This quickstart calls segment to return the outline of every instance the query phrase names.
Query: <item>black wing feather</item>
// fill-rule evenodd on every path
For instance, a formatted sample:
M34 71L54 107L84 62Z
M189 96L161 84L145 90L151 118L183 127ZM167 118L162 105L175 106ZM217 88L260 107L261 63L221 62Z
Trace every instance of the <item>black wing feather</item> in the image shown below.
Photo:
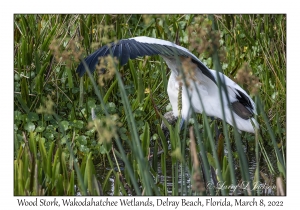
M135 49L132 44L128 42L128 43L125 44L126 48L127 47L129 54L130 59L134 59L138 57L138 54L136 50L133 49Z
M152 55L156 55L160 54L160 52L156 50L154 46L151 44L145 43L145 45L143 45L147 50L149 53L148 55L151 56Z
M114 58L115 57L120 58L120 55L122 55L122 44L118 44L114 46L114 51L112 53Z
M184 51L175 47L157 44L141 43L133 39L124 39L126 40L121 40L117 43L112 43L108 45L104 46L92 54L88 56L85 60L90 70L93 72L98 61L98 57L103 57L111 54L119 59L121 66L127 63L129 58L134 59L138 57L155 55L176 56L182 56L191 57L191 55ZM203 73L205 75L209 78L215 83L216 83L215 79L208 68L202 63L196 59L192 58L192 62L196 64ZM81 76L83 76L85 69L82 62L78 67L76 72Z
M237 89L235 89L239 94L241 96L236 95L236 99L237 98L239 102L249 109L250 109L249 112L250 110L253 114L253 111L252 111L254 108L248 96L247 97L244 93Z
M173 56L180 56L180 51L175 49L175 48L168 46L164 46L164 51L162 52L167 53Z
M254 110L253 104L251 102L248 96L244 94L244 93L237 89L235 89L238 93L240 95L236 95L236 97L238 101L233 102L232 105L233 111L239 116L244 119L248 119L252 117L254 114L253 110Z
M163 55L168 55L170 54L166 54L165 51L165 46L157 44L153 44L152 47L153 48L159 53L156 54Z
M198 61L194 59L192 59L192 62L197 65L200 70L201 70L203 74L209 78L216 84L217 84L215 78L210 71L203 63Z
M116 46L117 45L113 44L109 47L108 48L108 49L105 54L105 55L102 56L106 56L110 54L114 55L115 50Z
M127 45L127 43L123 43L122 46L123 50L122 48L122 55L120 59L120 62L121 66L125 65L128 61L128 60L130 57L130 50Z
M130 43L131 45L130 44L132 51L136 52L136 57L140 57L144 55L143 54L141 50L142 49L139 49L136 45L137 42L134 42Z
M241 103L238 101L236 101L231 104L232 106L233 111L240 117L243 119L247 120L253 116L253 112L246 107Z
M91 71L93 72L97 63L98 63L98 58L104 55L108 48L107 46L104 46L90 55L85 59L85 61L88 66L90 70ZM78 73L80 77L85 73L85 69L82 62L81 62L79 66L78 67L76 72Z
M145 45L138 42L136 42L135 45L139 50L140 54L139 56L151 55L151 52L146 48L148 47L143 46Z

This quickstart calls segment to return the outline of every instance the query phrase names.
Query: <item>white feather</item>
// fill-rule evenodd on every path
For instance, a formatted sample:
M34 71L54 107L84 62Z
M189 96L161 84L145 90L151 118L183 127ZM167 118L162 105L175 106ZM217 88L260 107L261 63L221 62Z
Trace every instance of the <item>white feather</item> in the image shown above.
M197 81L189 81L190 85L191 86L187 87L183 86L182 95L182 118L186 120L190 119L190 105L188 95L190 95L193 108L198 113L203 113L203 110L209 116L216 117L222 119L224 118L221 107L222 105L219 93L218 86L210 79L203 74L198 68L195 69ZM237 89L242 92L248 97L254 108L252 112L256 113L255 108L255 104L247 93L238 85L233 81L223 74L219 73L222 82L224 82L227 88L229 99L229 101L227 101L224 89L222 92L222 98L224 103L225 121L233 126L234 125L230 109L231 103L237 101L236 96L238 92L234 90ZM172 70L168 84L168 88L167 90L169 97L173 110L174 116L178 116L178 100L179 82L175 73L180 68L176 62L172 62L172 59L168 59L163 57L171 70ZM253 118L246 120L242 118L233 112L233 116L238 130L254 133L254 129L251 123L251 119L256 127L259 127L258 123ZM210 70L217 82L217 72L214 70Z
M154 38L143 36L138 37L130 38L142 43L155 44L164 45L174 47L186 52L192 57L198 61L201 62L197 57L188 50L185 48L168 41Z

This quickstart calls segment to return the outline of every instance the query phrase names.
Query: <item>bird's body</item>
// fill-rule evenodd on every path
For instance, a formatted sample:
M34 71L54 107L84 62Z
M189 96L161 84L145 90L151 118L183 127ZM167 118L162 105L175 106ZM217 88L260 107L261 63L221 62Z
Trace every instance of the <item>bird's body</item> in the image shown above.
M192 105L196 113L202 113L204 110L207 116L215 117L223 119L222 106L218 88L215 84L199 71L197 71L196 77L200 82L191 83L189 87L183 86L182 95L182 100L186 103L182 103L182 107L181 114L183 119L189 119L190 115L190 106ZM226 81L225 82L227 89L229 101L227 101L225 90L221 89L226 122L233 126L233 121L230 108L233 104L240 103L236 96L240 96L241 93L246 95L247 97L247 93L239 86L222 73L219 73L221 78ZM251 120L258 128L258 123L253 119L251 119L251 115L256 114L255 108L255 104L250 97L248 102L252 105L252 110L250 111L244 106L242 111L237 110L238 114L234 112L235 110L233 109L233 115L238 129L244 131L254 133L254 129L252 125ZM168 83L168 93L170 102L172 106L174 116L178 116L178 101L179 83L176 78L176 76L172 71ZM210 70L215 77L217 81L217 71L214 70ZM191 105L190 105L187 93L190 94L191 101ZM203 102L201 104L200 98ZM242 100L246 100L243 97ZM237 92L239 91L242 93ZM237 115L240 114L241 116Z
M178 116L178 99L179 85L185 83L178 79L181 73L183 63L188 63L192 77L186 76L188 86L182 85L182 106L181 115L184 120L188 120L191 114L190 107L192 106L197 113L203 113L203 110L209 116L223 119L222 106L219 91L217 75L217 71L208 69L198 58L186 49L168 41L146 37L136 37L134 38L121 40L117 43L113 43L109 46L104 46L86 58L84 59L92 72L98 61L98 57L103 57L111 54L120 60L122 66L130 59L147 55L159 55L164 59L171 71L167 90L170 102L172 106L174 117ZM223 74L219 73L221 82L224 83L228 93L229 101L226 99L226 95L223 87L221 89L225 114L225 121L233 126L233 121L231 111L232 109L236 125L238 130L254 133L254 129L251 123L251 119L258 128L258 124L253 118L253 114L256 114L255 105L250 97L240 86ZM82 76L85 71L82 62L76 71ZM190 102L189 95L191 99L191 105Z

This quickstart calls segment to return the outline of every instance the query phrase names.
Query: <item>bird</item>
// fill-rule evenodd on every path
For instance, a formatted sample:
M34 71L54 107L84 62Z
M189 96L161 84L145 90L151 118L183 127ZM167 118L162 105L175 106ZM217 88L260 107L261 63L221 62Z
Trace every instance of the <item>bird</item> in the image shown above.
M109 55L117 58L121 66L125 65L129 59L135 59L138 57L158 55L162 57L171 71L168 82L167 91L172 108L174 117L181 115L183 122L188 120L191 116L190 108L192 107L196 113L202 113L205 111L206 115L215 118L223 119L232 126L234 126L233 119L239 132L243 131L251 133L255 132L255 126L258 130L260 124L253 118L257 114L255 104L247 92L232 80L222 73L215 70L210 69L204 64L192 53L188 49L166 40L143 36L140 36L121 40L105 45L86 57L84 60L92 73L94 71L100 57L105 57ZM82 60L76 71L80 77L83 76L86 70ZM178 94L181 86L182 90L182 107L180 113L178 110ZM223 101L224 113L224 117L222 111L222 105L219 90L220 83L223 83L227 91L221 88L221 92ZM186 77L186 82L185 84L179 79L183 71ZM184 65L190 66L187 72L182 70ZM228 101L227 99L225 91L228 95ZM219 79L216 77L219 73ZM233 111L233 118L231 113Z

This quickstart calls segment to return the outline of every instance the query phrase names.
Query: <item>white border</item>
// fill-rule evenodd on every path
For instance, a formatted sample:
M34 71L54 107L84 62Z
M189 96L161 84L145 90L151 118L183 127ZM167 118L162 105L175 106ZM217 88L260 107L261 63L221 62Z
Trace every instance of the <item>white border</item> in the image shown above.
M299 32L300 34L298 5L292 1L258 0L246 1L236 0L232 1L216 0L212 1L188 0L181 1L167 0L168 1L156 0L147 1L137 0L101 1L100 0L88 1L63 1L59 0L43 1L23 1L19 0L17 1L1 1L0 36L1 47L0 51L1 71L1 80L0 84L1 98L0 116L1 154L0 160L1 172L0 184L1 188L0 192L1 194L0 205L6 209L9 207L16 207L16 201L17 197L13 197L13 108L13 33L13 14L16 13L119 13L147 13L151 14L156 13L215 13L287 13L287 61L288 63L287 84L287 127L288 138L287 147L287 197L264 197L265 201L270 200L284 200L284 208L298 206L299 174L299 133L296 131L299 130L299 103L300 89L298 80L300 71L298 63L299 59ZM170 209L175 209L170 207L164 207ZM151 197L152 200L158 197Z

